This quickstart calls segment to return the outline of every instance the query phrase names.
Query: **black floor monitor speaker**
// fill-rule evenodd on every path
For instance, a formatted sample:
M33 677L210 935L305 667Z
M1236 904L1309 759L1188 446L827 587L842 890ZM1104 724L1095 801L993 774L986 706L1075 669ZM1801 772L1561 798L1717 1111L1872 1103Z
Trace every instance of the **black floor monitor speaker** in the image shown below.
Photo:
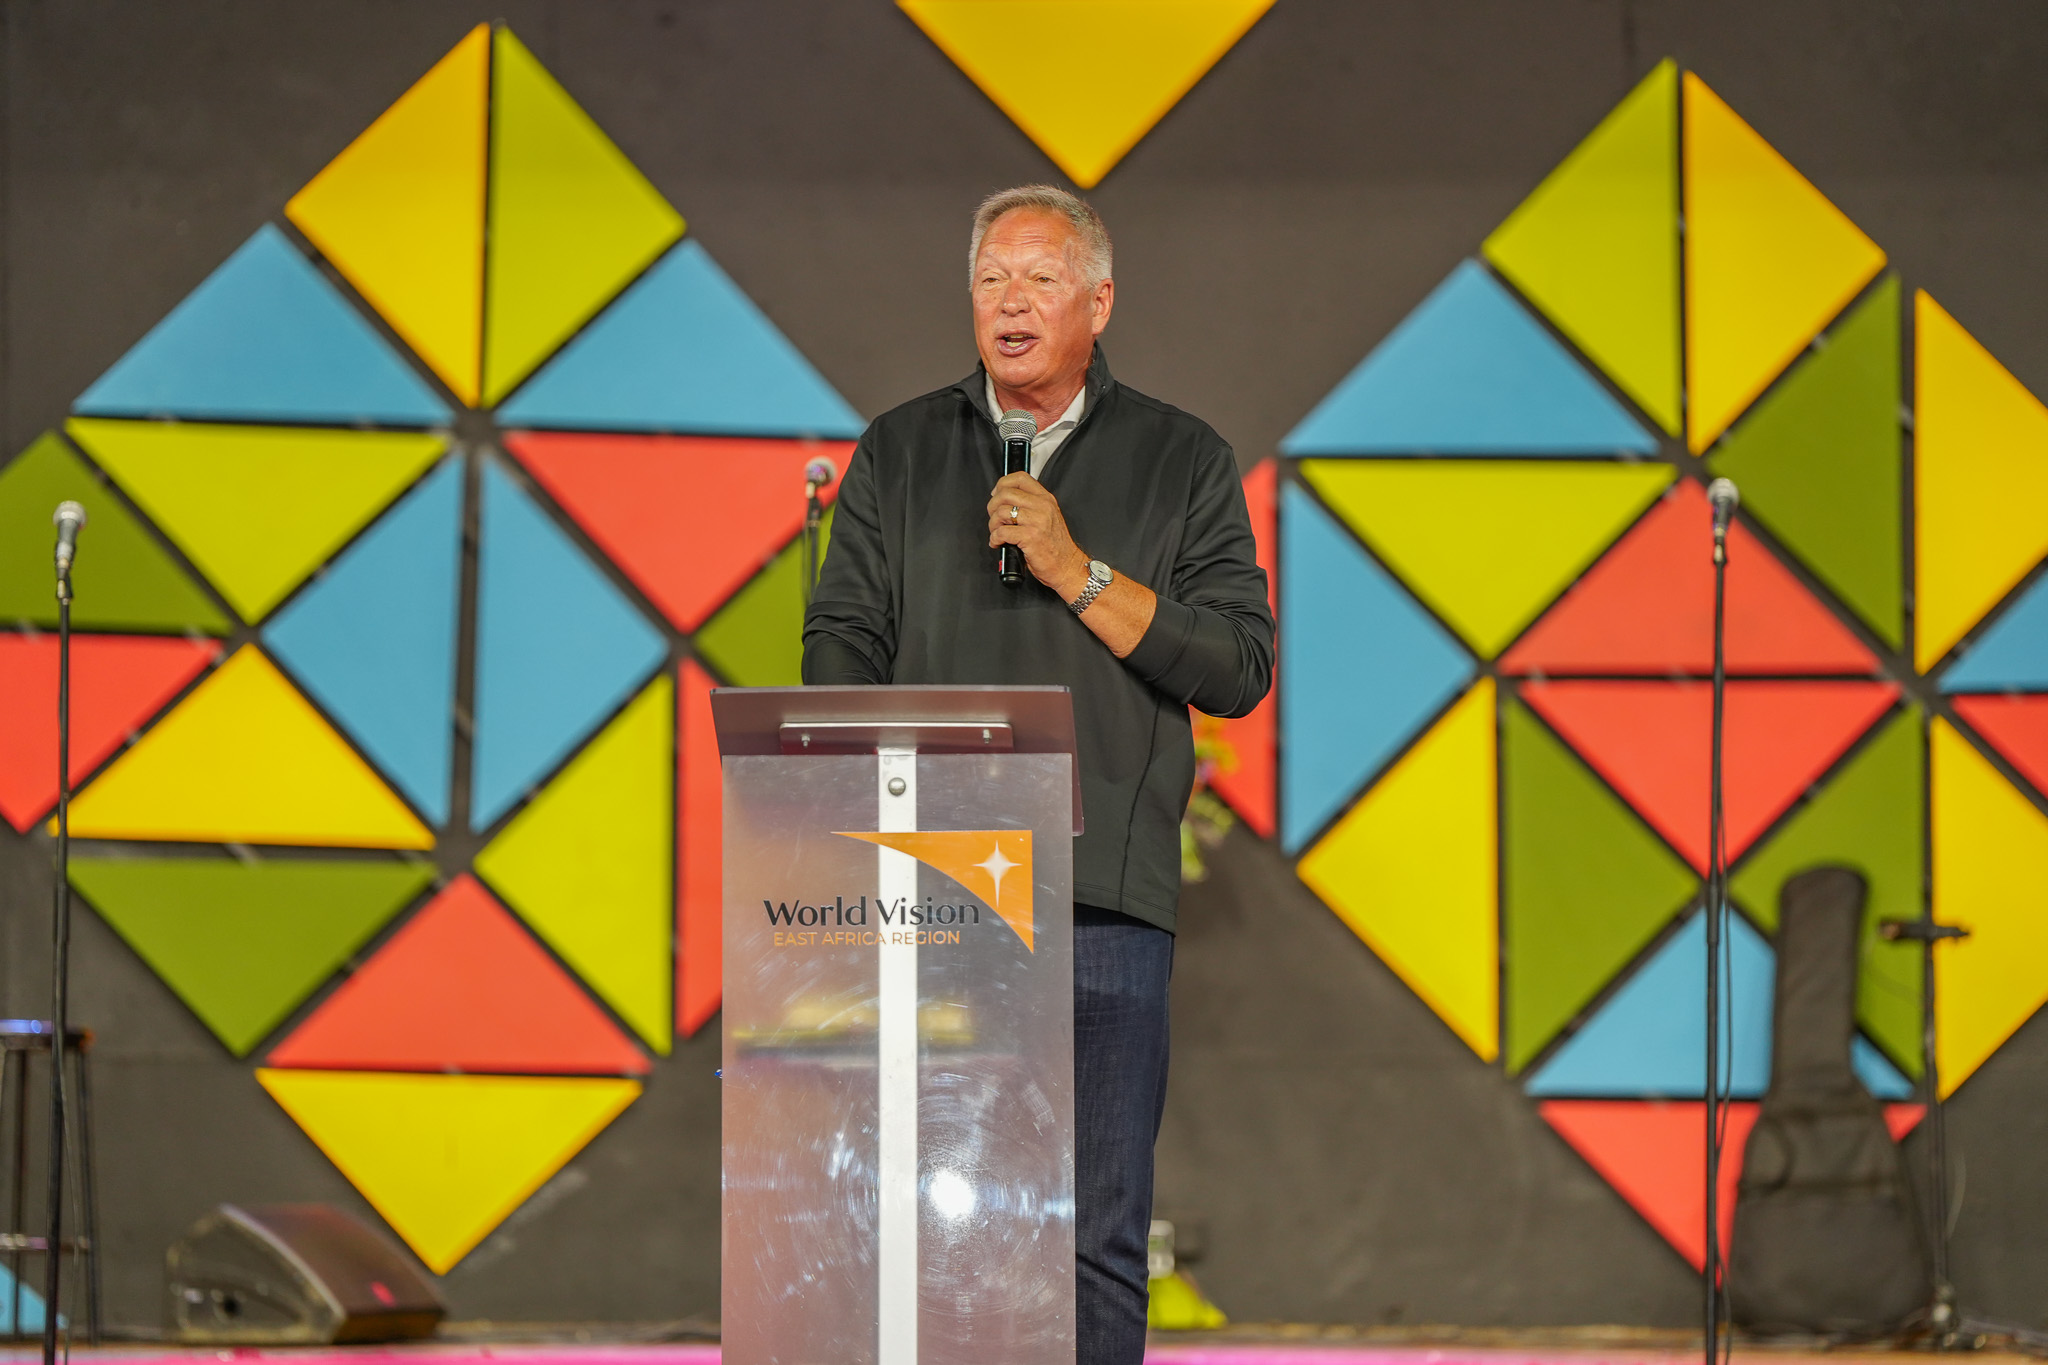
M446 1312L446 1304L425 1269L390 1240L339 1209L319 1204L274 1205L245 1208L224 1204L198 1221L166 1254L170 1328L180 1341L208 1344L377 1342L430 1336Z

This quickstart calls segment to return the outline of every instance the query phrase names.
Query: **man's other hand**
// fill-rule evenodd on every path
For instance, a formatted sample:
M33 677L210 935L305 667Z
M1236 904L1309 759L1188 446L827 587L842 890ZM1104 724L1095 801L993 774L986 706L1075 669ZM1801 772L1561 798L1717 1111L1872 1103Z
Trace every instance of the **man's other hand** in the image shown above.
M1080 595L1088 581L1088 557L1073 541L1056 498L1032 476L1022 472L1005 475L995 488L987 505L991 549L1008 543L1018 546L1032 575L1067 603Z

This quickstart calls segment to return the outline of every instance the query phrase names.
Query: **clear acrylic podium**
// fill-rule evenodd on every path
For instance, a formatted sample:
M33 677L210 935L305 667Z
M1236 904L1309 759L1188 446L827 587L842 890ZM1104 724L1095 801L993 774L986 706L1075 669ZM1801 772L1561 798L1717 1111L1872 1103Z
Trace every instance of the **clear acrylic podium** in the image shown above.
M1070 693L1061 687L839 687L716 689L711 699L723 761L724 896L722 1349L726 1365L1072 1365L1074 1354L1071 837L1080 825Z

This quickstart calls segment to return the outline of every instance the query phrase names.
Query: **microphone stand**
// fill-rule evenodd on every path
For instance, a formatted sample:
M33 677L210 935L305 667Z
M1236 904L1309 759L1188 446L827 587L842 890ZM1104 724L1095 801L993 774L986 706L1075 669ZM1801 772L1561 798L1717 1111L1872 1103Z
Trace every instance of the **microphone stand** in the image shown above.
M1717 515L1714 527L1713 565L1714 569L1713 650L1709 830L1709 863L1705 911L1706 972L1705 1239L1704 1287L1705 1365L1717 1365L1721 1331L1722 1301L1718 1179L1721 1161L1722 1124L1725 1111L1721 1073L1721 957L1727 905L1723 799L1723 748L1725 697L1725 617L1726 521Z
M61 1279L64 1170L67 1125L64 1080L65 1055L68 1038L68 960L70 940L70 909L68 891L68 809L71 789L69 756L71 567L68 556L58 557L57 582L59 665L58 688L58 789L52 972L53 1019L51 1040L49 1173L42 1357L44 1365L56 1365Z
M803 533L802 569L803 575L802 600L807 611L821 570L819 549L820 533L823 511L819 494L821 485L815 477L807 477L805 485L806 509Z

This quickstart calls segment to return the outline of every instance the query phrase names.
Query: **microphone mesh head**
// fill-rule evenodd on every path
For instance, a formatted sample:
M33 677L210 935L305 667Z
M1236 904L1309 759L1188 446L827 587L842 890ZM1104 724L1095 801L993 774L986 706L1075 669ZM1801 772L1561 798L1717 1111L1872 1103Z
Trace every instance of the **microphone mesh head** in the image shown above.
M1003 413L998 422L999 435L1006 442L1013 440L1029 440L1037 434L1038 427L1036 419L1028 412L1020 409L1012 409Z
M805 473L806 480L822 488L830 485L838 476L837 466L829 457L815 456L806 464Z
M68 519L81 528L88 522L85 510L80 503L70 500L65 500L58 505L53 514L52 525L60 525Z
M1710 503L1718 506L1725 503L1731 511L1739 506L1740 497L1737 485L1731 480L1724 477L1713 479L1707 490Z

